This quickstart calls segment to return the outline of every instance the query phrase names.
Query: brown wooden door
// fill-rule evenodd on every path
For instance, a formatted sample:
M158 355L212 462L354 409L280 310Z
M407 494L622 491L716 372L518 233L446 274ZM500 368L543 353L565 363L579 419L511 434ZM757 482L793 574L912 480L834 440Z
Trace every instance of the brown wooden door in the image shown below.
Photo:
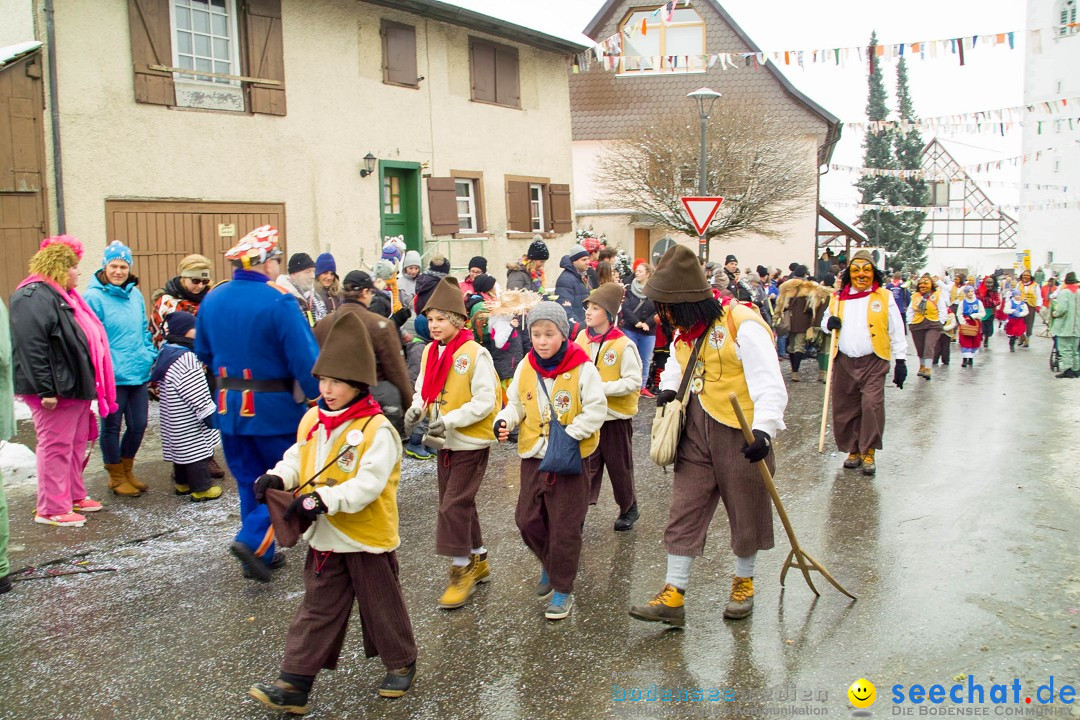
M0 69L0 293L6 303L18 284L28 273L29 260L36 252L42 239L47 235L44 142L42 119L42 91L40 57L33 55Z
M179 261L185 256L195 253L204 255L213 262L215 282L231 278L231 270L224 258L224 252L254 228L268 224L277 227L285 253L285 212L283 204L242 203L201 203L106 200L106 230L108 241L118 239L131 247L135 265L134 269L140 280L140 288L149 304L153 293L175 275ZM222 235L221 230L231 230L231 234Z
M651 263L652 261L650 257L651 231L647 228L634 228L634 258L642 258Z

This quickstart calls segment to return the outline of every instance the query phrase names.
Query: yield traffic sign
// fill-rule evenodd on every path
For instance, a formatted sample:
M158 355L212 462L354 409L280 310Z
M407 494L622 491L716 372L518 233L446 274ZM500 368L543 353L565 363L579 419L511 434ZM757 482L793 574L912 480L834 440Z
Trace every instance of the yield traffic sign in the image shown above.
M686 209L699 236L704 236L707 229L724 199L724 197L680 197L681 201Z

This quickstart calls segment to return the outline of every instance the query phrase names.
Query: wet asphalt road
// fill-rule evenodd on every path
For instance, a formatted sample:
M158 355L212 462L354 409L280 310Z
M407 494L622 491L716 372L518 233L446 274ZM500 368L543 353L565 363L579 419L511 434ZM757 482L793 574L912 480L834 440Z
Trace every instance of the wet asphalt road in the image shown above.
M358 622L351 627L339 671L320 675L313 697L315 718L553 718L773 716L792 705L837 718L850 715L846 687L862 676L877 684L876 716L892 715L889 688L895 684L949 685L966 674L987 685L1019 679L1027 696L1053 675L1057 684L1080 685L1080 565L1077 561L1080 509L1080 382L1054 379L1046 367L1050 341L1036 337L1030 350L1009 354L1002 336L972 369L959 368L959 355L929 383L911 375L906 389L887 388L887 429L876 480L843 469L829 439L825 455L816 452L822 393L813 362L804 364L801 384L789 385L788 429L779 436L777 484L802 545L860 599L852 603L815 574L822 597L815 599L796 569L788 574L786 591L777 582L788 544L777 520L775 550L758 554L755 615L740 623L721 619L733 568L724 513L716 515L706 555L693 566L684 632L633 620L625 611L662 587L666 565L662 539L672 478L651 464L647 452L650 400L635 423L637 483L642 518L629 534L611 531L617 511L607 486L589 515L573 613L566 621L546 622L533 590L539 567L521 542L512 518L517 492L517 458L509 447L495 449L480 496L480 512L494 575L464 609L446 612L434 606L447 576L447 562L433 553L436 488L433 465L407 459L400 489L402 581L421 654L413 691L398 701L381 700L372 693L385 672L377 659L364 660ZM153 491L136 500L105 497L106 477L96 450L86 475L91 493L109 504L80 530L34 525L32 488L10 488L13 569L72 557L117 571L23 582L0 600L0 718L274 718L244 694L251 682L276 678L287 626L302 594L302 550L288 550L289 564L269 586L245 580L226 549L237 523L235 487L220 501L196 505L174 496L152 425L138 466ZM615 702L615 693L655 685L664 688L735 690L733 702ZM27 420L17 441L32 444L32 428Z

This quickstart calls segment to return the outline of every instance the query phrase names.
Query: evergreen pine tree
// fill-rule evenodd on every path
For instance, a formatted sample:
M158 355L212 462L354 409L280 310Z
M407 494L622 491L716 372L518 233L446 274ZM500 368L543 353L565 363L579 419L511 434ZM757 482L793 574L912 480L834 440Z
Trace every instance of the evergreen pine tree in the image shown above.
M899 236L895 254L888 258L889 270L914 273L925 267L928 241L923 235L922 229L926 216L926 212L897 212ZM924 143L917 129L911 128L896 132L893 139L897 164L901 170L918 170L921 166ZM902 56L898 62L896 93L899 117L902 122L913 123L917 121L908 85L906 61ZM926 205L928 200L928 185L923 178L902 179L900 188L904 206L921 207Z

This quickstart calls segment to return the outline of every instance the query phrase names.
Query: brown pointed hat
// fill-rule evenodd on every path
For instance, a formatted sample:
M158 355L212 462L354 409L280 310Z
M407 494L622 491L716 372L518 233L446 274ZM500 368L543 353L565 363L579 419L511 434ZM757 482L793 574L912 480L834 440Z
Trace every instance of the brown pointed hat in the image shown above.
M586 299L582 301L583 307L587 308L590 303L595 303L604 309L612 320L618 316L621 306L624 294L623 286L617 283L606 283L592 291Z
M441 279L430 296L422 311L423 315L432 310L454 313L467 319L468 313L464 304L463 294L456 278L448 276Z
M372 343L366 327L357 315L351 312L340 312L332 325L312 370L312 375L330 377L352 383L360 383L372 386L377 385L376 363Z
M697 302L713 298L713 294L697 256L687 246L675 245L662 256L655 270L649 278L644 288L646 296L655 302L671 304Z

